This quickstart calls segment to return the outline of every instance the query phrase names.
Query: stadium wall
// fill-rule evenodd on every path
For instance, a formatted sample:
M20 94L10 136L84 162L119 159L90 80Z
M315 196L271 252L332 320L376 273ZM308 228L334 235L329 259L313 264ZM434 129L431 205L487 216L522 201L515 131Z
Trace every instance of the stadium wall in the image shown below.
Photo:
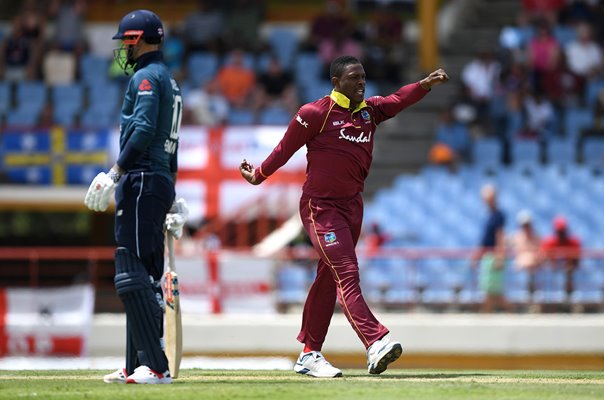
M378 317L403 344L404 355L395 365L399 368L453 368L537 369L604 369L604 315L545 314L535 315L496 314L492 315L460 314L383 314ZM281 315L183 315L185 355L226 356L238 357L279 355L295 358L302 347L296 340L301 320L301 313ZM335 314L324 347L324 354L336 365L347 368L363 368L366 362L364 349L343 315ZM91 356L122 355L124 350L125 316L113 314L98 314L94 318L89 350Z

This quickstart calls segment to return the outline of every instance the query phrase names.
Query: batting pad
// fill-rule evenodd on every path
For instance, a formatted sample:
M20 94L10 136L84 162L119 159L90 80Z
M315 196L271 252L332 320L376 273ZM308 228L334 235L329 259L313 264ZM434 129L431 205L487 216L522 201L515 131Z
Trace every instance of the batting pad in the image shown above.
M125 307L129 332L141 364L161 373L168 370L168 362L160 344L163 319L162 311L157 300L145 267L140 260L126 248L121 247L116 249L115 257L116 273L114 280L116 290Z

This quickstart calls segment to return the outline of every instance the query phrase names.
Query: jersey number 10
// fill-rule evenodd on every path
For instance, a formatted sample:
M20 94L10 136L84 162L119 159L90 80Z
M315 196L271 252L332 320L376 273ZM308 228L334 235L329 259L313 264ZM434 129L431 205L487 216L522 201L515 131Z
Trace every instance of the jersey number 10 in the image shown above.
M182 117L182 96L178 95L175 95L174 98L173 110L171 130L170 134L170 138L165 142L164 149L167 153L174 154L176 150L177 142L179 136L178 133L180 128Z

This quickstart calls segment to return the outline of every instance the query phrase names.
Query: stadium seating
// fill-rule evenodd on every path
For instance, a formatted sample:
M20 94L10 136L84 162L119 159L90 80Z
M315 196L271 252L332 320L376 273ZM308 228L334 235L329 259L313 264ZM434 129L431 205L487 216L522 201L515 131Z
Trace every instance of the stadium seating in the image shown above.
M591 137L587 137L583 142L582 153L583 163L589 166L596 167L604 168L604 139L600 138Z
M288 125L291 119L290 113L283 107L277 105L273 106L270 106L261 111L258 119L258 123L262 125L280 125L284 126Z
M201 86L215 76L219 66L219 59L216 54L208 52L196 52L190 55L186 63L188 72L189 82L195 87Z
M549 164L565 167L569 167L576 163L576 146L574 142L570 140L558 139L550 139L546 145L546 159Z
M249 110L245 109L231 109L228 115L227 120L229 124L234 125L253 125L255 122L255 117L254 113Z
M53 115L55 121L65 126L70 126L74 125L77 116L83 107L84 103L84 91L82 86L78 84L73 84L71 85L62 85L56 86L51 89L51 99L53 106Z
M107 58L88 53L81 56L79 64L80 80L83 84L90 85L104 85L109 79L109 75L110 60Z
M277 56L284 67L288 69L292 67L293 60L298 49L298 37L295 31L287 27L274 27L268 34L267 40L273 51Z
M281 267L277 272L277 289L276 300L280 307L285 308L291 305L295 305L303 303L306 297L307 289L310 281L310 277L308 271L304 266L291 263Z
M496 138L482 138L475 141L472 150L473 160L474 164L485 169L496 169L500 167L502 163L502 152L501 143Z
M582 108L570 108L565 111L564 122L564 127L566 135L568 139L576 141L579 137L582 129L592 126L594 117L592 111L588 109Z
M511 145L511 155L513 164L517 167L524 168L524 167L533 168L541 162L540 146L538 142L534 140L514 140Z

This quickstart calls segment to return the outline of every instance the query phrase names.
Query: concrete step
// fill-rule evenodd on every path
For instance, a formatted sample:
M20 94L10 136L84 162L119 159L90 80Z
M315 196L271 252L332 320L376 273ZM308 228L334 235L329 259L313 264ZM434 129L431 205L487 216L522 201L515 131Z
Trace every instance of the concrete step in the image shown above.
M480 50L490 49L495 50L497 47L499 35L499 29L495 27L477 28L464 28L453 32L448 39L448 43L443 51L449 54L462 55L473 55Z
M519 1L509 0L491 1L483 0L476 5L475 14L479 16L479 18L473 18L468 20L468 26L473 27L494 27L498 30L502 25L515 23L518 13L522 6Z
M404 111L393 118L382 123L378 128L377 137L398 138L404 140L418 137L431 136L435 131L437 123L437 115L433 110L423 111L414 109L412 113L410 110Z
M418 166L423 165L427 162L429 150L433 143L434 139L434 135L427 134L422 137L415 137L383 138L377 137L374 147L374 164L380 166L384 166L400 168L414 168Z

